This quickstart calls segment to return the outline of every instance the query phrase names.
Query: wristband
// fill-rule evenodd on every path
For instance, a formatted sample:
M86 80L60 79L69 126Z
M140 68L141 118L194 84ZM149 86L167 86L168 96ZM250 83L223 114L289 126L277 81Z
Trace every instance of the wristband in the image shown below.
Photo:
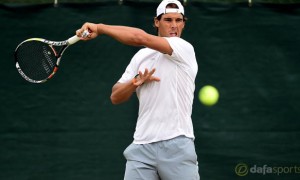
M135 85L133 84L137 82L137 77L140 75L138 73L137 76L136 74L132 80L132 84Z

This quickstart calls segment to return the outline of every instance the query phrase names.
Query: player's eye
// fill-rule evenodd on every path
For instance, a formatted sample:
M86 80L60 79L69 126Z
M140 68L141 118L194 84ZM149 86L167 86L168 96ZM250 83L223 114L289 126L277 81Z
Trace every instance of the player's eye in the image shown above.
M183 21L183 19L180 18L175 20L177 21L175 22L179 23Z

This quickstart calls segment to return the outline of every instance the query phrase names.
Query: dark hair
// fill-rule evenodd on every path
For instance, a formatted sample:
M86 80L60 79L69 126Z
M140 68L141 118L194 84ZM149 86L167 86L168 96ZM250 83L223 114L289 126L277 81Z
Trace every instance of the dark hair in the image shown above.
M171 3L167 5L166 8L178 8L178 7L175 3ZM158 15L160 16L154 17L154 18L160 21L163 14ZM183 15L183 20L185 23L188 19L185 15L181 14ZM157 33L158 31L158 29L155 25L154 23L153 26L156 30Z

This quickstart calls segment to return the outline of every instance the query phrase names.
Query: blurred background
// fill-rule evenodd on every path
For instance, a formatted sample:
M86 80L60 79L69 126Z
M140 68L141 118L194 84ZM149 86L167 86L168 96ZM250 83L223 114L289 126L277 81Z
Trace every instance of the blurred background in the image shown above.
M0 107L0 179L7 180L122 180L126 162L122 153L132 141L137 116L138 102L135 96L125 104L114 106L110 101L111 88L121 76L131 58L140 47L125 46L106 36L99 37L95 40L87 42L80 42L67 49L60 64L61 68L53 79L43 84L32 84L24 80L16 70L13 55L16 46L26 38L39 37L55 41L64 40L74 35L75 31L85 22L105 23L115 25L135 26L155 35L156 33L152 25L159 0L1 0L0 7L1 36ZM300 8L300 0L187 0L183 2L188 20L182 37L194 45L199 67L197 78L192 118L194 125L196 150L198 155L199 169L202 180L254 179L286 180L299 179L300 175ZM202 106L197 97L199 89L208 84L216 87L220 94L219 102L211 107Z

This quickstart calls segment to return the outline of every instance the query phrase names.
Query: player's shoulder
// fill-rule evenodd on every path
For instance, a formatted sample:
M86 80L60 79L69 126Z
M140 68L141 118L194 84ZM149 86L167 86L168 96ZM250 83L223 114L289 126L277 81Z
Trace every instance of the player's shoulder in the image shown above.
M184 39L180 37L165 37L168 41L170 43L174 43L185 46L193 47L191 43Z
M189 42L179 37L168 37L166 38L173 50L177 51L180 50L180 51L184 50L188 52L188 53L192 53L194 52L194 48L192 44Z
M133 60L141 61L140 60L140 59L144 59L144 58L152 56L158 53L159 52L152 49L145 47L146 48L142 48L136 52L133 58Z
M137 55L143 55L152 54L156 52L158 52L154 50L146 47L145 48L141 48L136 54Z

